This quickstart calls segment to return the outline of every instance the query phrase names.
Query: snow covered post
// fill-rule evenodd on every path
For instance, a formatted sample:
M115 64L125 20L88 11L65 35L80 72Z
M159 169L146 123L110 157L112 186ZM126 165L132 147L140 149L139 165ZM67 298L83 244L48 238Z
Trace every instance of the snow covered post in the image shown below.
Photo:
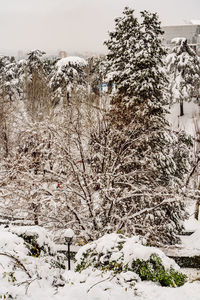
M69 228L69 229L66 230L64 234L64 238L66 242L66 243L68 246L67 254L68 260L68 270L72 269L71 268L70 259L70 247L72 240L74 236L74 234L73 230Z

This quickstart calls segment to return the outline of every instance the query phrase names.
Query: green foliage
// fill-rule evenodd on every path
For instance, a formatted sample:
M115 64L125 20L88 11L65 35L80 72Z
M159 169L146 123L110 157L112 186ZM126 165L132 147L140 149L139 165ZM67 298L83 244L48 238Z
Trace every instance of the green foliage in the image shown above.
M7 291L5 294L2 294L0 295L0 299L15 299L11 296L13 295L10 295Z
M111 243L110 247L105 250L103 246L102 238L97 241L92 243L85 247L87 248L81 254L78 259L75 271L80 272L88 268L98 269L104 272L111 271L115 275L125 272L129 271L134 273L138 275L143 282L143 280L152 281L158 283L162 286L171 287L177 287L181 286L186 282L187 276L183 274L176 271L172 266L171 261L167 263L170 267L166 268L161 257L161 253L156 253L157 249L155 248L144 246L136 243L130 244L130 239L125 240L124 236L118 234L118 240L115 241L113 245ZM148 260L141 259L136 259L134 254L135 250L137 254L138 250L148 254L149 258ZM133 250L132 254L126 255L127 243L127 241L130 248L131 246ZM169 260L166 256L165 261ZM103 247L101 251L101 247Z
M46 248L44 245L40 246L39 245L37 241L37 240L39 236L37 234L33 235L22 234L18 236L22 237L24 239L26 247L28 248L30 255L30 256L39 257L42 251L46 254L50 252L50 250L47 245Z
M152 254L149 260L145 261L137 259L136 261L133 261L132 266L132 270L136 273L138 274L142 281L143 280L147 280L160 283L161 285L162 286L177 287L181 286L186 282L187 276L174 270L173 268L167 269L165 269L159 256L155 254Z
M4 272L3 274L3 278L7 278L6 277L8 278L8 282L10 282L15 283L16 281L15 273L13 272Z
M124 266L122 262L112 261L111 260L108 264L103 266L102 269L104 271L113 271L115 275L116 274L123 272L121 271L126 271L128 270L128 266L126 265Z
M168 269L165 269L159 256L155 254L152 254L149 260L146 261L138 259L132 262L131 269L128 264L124 265L123 262L113 261L109 261L102 263L97 264L93 265L92 262L88 264L83 258L81 263L77 265L75 271L80 272L85 269L92 265L97 268L105 272L108 271L113 271L114 274L118 274L122 272L131 271L139 275L142 281L145 280L160 283L161 286L170 287L179 287L185 284L186 280L187 280L187 276L183 274L178 272L172 268Z

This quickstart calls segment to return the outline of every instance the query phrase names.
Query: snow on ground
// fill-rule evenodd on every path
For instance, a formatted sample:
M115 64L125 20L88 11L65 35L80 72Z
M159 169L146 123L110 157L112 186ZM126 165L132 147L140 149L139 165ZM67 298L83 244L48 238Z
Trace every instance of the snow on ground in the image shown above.
M33 282L29 288L27 294L24 298L18 298L25 300L74 300L148 300L200 300L200 282L198 281L191 283L187 283L183 286L179 288L170 288L162 287L150 282L141 282L136 284L134 288L128 290L126 287L122 287L117 284L115 280L106 275L102 277L98 272L92 274L87 279L81 274L71 271L65 272L65 277L69 279L67 284L56 292L55 293L49 285L43 281L39 282Z
M6 228L0 225L0 299L7 299L30 300L119 300L170 300L200 300L200 281L190 282L179 288L165 288L151 282L141 282L137 275L133 279L133 272L127 271L113 276L112 272L105 272L88 268L80 273L76 272L53 268L51 263L53 256L49 256L44 253L37 257L28 255L29 251L23 239L16 235L25 233L29 236L37 234L38 236L37 240L40 245L47 244L54 248L53 242L49 240L44 229L39 230L39 227L26 227L17 229L13 226ZM138 255L148 259L150 251L154 250L153 246L147 253L137 238L127 239L124 250L127 254L127 257L132 257L131 250L138 246L134 255L138 258ZM116 239L116 235L110 235L101 239L99 245L99 251L108 250L112 247ZM200 278L200 274L192 272L193 278L190 273L190 279ZM199 239L199 230L194 237L191 236L191 240ZM52 286L53 282L62 283L57 288ZM134 283L130 287L130 279ZM18 258L18 263L13 257ZM167 260L170 264L172 260ZM14 298L9 298L10 294ZM21 266L25 266L26 270Z
M188 278L188 280L190 283L196 281L194 280L200 281L200 269L190 268L181 268L181 272L185 274Z
M188 250L188 256L193 256L194 254L195 253L200 255L200 225L191 236L183 236L182 239L182 244L184 248Z
M200 112L199 105L193 102L184 102L184 116L181 116L180 118L180 104L178 103L174 104L171 108L170 110L170 114L168 115L168 119L172 125L172 126L175 130L177 129L181 129L186 131L187 133L193 135L191 136L195 136L195 120L199 119L199 114Z
M87 293L88 286L75 286L71 288L66 287L57 295L51 299L60 300L82 300L80 299L89 300L142 300L157 300L155 299L164 300L200 300L200 294L199 296L200 287L200 283L186 284L185 286L176 289L159 287L149 282L144 282L137 285L137 289L135 291L122 289L115 285L110 284L110 286L106 285L98 287L92 288L94 289Z
M185 230L188 232L194 232L194 231L199 229L200 227L200 220L198 220L194 219L193 215L192 217L185 221L184 224Z
M165 254L172 257L179 256L189 257L196 256L200 256L200 221L195 220L193 216L186 221L185 222L185 228L186 232L191 232L192 234L188 236L189 235L186 235L180 236L181 240L181 244L176 245L174 246L170 246L163 248L162 249Z
M66 285L62 288L55 294L52 293L52 289L46 285L40 283L40 287L35 281L29 289L28 295L23 298L23 300L68 300L136 300L195 300L200 300L200 283L199 281L192 283L186 283L183 287L177 288L168 288L157 286L156 284L149 282L143 282L136 284L135 289L127 289L121 287L111 280L108 280L104 282L98 283L103 278L96 278L95 275L90 277L88 281L84 283L77 282L78 275L76 273L74 276L73 272L69 272L69 277L73 278L74 282Z

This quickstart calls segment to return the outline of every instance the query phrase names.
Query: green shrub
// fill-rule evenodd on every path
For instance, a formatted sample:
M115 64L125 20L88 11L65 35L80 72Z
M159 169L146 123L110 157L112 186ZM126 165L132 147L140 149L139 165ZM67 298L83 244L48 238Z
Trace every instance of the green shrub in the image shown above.
M150 255L150 259L146 261L137 259L137 260L132 262L132 271L133 271L137 274L138 274L142 281L143 280L148 280L160 283L162 287L163 286L178 287L183 285L186 281L187 277L183 274L178 272L172 268L168 269L165 269L159 256L155 254Z
M141 280L147 280L159 283L161 286L178 287L183 285L186 281L187 277L183 274L174 269L179 267L172 259L167 258L163 252L157 248L144 246L137 242L136 238L127 238L121 235L112 234L103 237L96 241L82 247L76 256L77 262L75 270L77 272L81 272L90 267L101 270L103 272L111 271L115 274L130 271L138 275Z

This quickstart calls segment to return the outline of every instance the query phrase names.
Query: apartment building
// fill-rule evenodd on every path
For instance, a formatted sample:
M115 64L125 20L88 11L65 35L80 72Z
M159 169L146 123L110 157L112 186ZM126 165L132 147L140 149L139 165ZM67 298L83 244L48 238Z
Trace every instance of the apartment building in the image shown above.
M166 46L171 47L172 44L171 41L173 38L182 37L187 38L188 42L194 49L198 54L199 56L200 54L200 23L198 24L179 25L175 26L164 26L163 29L164 31L163 42Z

